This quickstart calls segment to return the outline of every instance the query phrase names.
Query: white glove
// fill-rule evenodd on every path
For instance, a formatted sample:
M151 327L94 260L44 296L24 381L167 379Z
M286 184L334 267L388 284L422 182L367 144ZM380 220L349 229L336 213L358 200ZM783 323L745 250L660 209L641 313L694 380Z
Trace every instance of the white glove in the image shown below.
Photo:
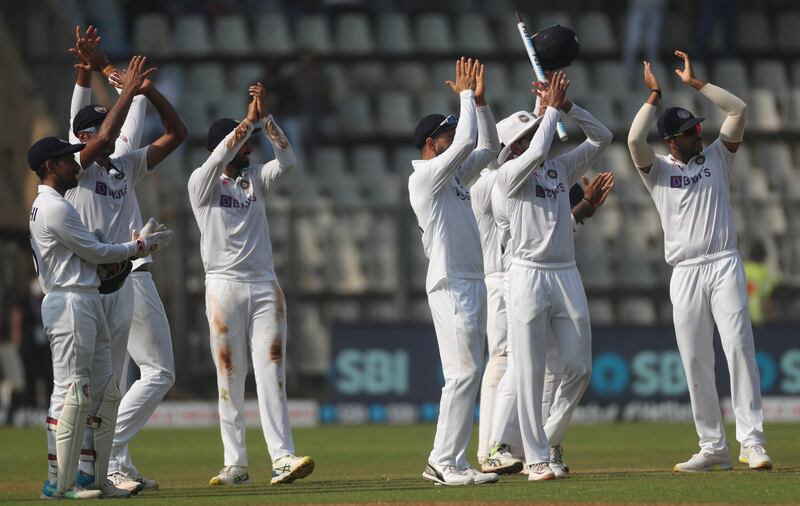
M137 244L139 248L138 253L133 257L138 258L142 258L147 256L158 249L167 247L171 241L174 235L173 231L167 229L164 225L157 222L154 218L150 218L141 231L133 230L132 235L133 239Z

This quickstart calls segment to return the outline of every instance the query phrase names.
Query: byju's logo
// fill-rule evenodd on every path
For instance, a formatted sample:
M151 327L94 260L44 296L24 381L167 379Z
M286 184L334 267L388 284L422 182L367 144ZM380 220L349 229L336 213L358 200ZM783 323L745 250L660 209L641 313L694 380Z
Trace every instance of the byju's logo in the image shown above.
M231 208L232 206L232 197L227 195L221 195L220 198L220 206L223 207Z
M681 176L671 176L670 181L671 179L671 185L670 183L671 188L680 188L682 187L683 177Z
M95 193L102 195L106 195L108 194L108 190L107 186L104 182L100 181L96 181L96 184Z
M683 188L688 187L699 181L705 177L711 177L711 170L707 168L703 168L702 171L692 176L670 176L670 188Z
M562 193L566 191L566 187L563 183L559 183L559 184L552 188L545 188L537 184L535 188L535 193L537 197L555 198L558 197L559 193Z

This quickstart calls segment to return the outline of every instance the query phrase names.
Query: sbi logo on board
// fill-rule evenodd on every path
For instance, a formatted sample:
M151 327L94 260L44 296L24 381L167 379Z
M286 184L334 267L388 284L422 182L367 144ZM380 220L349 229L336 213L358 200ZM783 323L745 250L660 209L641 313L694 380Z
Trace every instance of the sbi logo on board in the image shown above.
M626 394L629 388L632 395L639 397L651 397L655 396L668 397L682 396L688 393L686 378L679 353L675 351L662 351L646 350L638 353L629 359L616 352L605 352L594 357L591 383L591 387L598 396L610 398ZM769 353L763 352L756 352L756 360L760 373L761 391L767 393L775 389L783 395L800 394L800 349L789 349L777 357Z

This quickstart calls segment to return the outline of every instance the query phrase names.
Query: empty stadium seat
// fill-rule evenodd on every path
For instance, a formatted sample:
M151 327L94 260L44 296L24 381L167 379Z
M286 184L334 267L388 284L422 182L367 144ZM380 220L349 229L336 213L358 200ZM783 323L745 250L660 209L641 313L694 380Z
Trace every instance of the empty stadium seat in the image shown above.
M783 62L778 60L767 60L765 61L759 61L755 62L753 77L753 85L757 88L765 88L770 89L776 93L782 93L788 91L790 87L786 68Z
M739 60L735 59L721 59L716 61L713 67L713 75L712 82L736 94L742 95L750 87L748 75L743 63Z
M406 185L408 176L413 172L412 160L420 159L420 151L409 144L395 149L392 154L392 162L393 172L404 179L404 185Z
M625 125L619 118L612 102L608 97L601 94L591 95L582 99L581 107L588 111L608 128L613 132L619 129L627 128L631 125Z
M466 13L459 16L457 21L456 30L458 49L468 54L473 55L487 54L493 51L495 46L492 34L486 17L482 14Z
M327 54L331 52L332 46L329 27L326 16L321 15L304 15L297 20L294 31L295 35L295 42L298 47L307 48L317 53L323 54Z
M773 49L773 31L770 27L766 13L759 11L744 11L738 17L738 34L747 34L746 44L738 44L741 51L769 51Z
M617 322L638 325L654 325L658 319L654 305L650 300L639 298L626 298L621 301L619 305L619 317Z
M189 67L187 75L187 80L189 91L200 93L204 94L208 100L214 100L226 92L225 74L221 63L211 62L195 64Z
M377 107L378 128L381 132L390 135L404 135L411 136L418 120L417 114L413 106L413 101L409 93L398 91L383 92L378 96Z
M428 72L424 64L417 62L400 62L390 66L391 77L391 81L400 88L421 95L429 86L429 77Z
M331 232L328 236L329 240L326 251L326 278L331 290L337 293L349 294L363 292L368 286L367 279L364 273L358 247L355 240L353 227L343 220L339 219L334 221Z
M177 107L182 119L187 126L191 138L205 139L207 131L213 121L209 101L205 95L200 93L186 92L180 97Z
M256 17L255 34L256 45L254 49L256 53L260 54L284 56L292 53L295 49L288 22L285 16L279 13L266 13Z
M612 27L611 21L606 13L598 11L582 13L578 17L576 32L578 34L581 45L581 52L587 54L605 53L612 52L617 50L617 42L614 35L615 31Z
M242 93L246 93L248 86L259 81L263 82L266 80L267 72L263 65L259 63L240 63L234 65L230 72L229 88L231 91L236 90Z
M338 103L337 119L340 128L339 133L344 137L357 137L367 135L374 133L375 125L372 118L371 108L368 96L359 93L355 93L350 95L347 101Z
M327 373L330 366L329 362L330 352L330 339L328 327L323 321L320 309L316 304L298 303L296 309L299 328L293 334L298 340L297 349L302 351L302 359L297 361L297 373L311 376L320 376Z
M347 161L345 153L341 147L331 146L319 147L312 152L311 157L311 166L313 173L317 175L318 180L326 178L338 178L347 171Z
M448 90L446 90L428 92L418 97L419 113L419 119L426 115L436 113L445 115L452 114L458 114L459 109L458 104L458 98L455 94Z
M227 92L218 97L215 118L225 117L232 118L238 121L246 117L248 105L250 101L246 90L234 90L236 91Z
M226 15L215 18L213 28L215 49L220 55L242 56L251 53L251 47L249 31L244 17L237 15Z
M614 316L613 305L608 299L596 297L588 297L588 306L591 323L594 325L608 325L614 323Z
M607 248L604 240L601 231L595 228L593 223L586 226L579 226L575 236L575 251L577 264L584 284L588 290L612 288L614 280Z
M795 11L779 12L775 17L777 36L776 42L779 49L792 51L796 51L800 50L800 37L797 35L800 34L800 12Z
M398 12L388 12L379 14L377 22L377 39L378 49L385 54L411 54L414 50L413 38L411 32L410 22L406 14Z
M382 63L377 61L367 61L365 62L356 62L345 67L350 82L351 89L366 91L379 91L385 88L387 71Z
M452 43L453 39L447 17L442 14L427 13L420 15L417 19L416 39L418 43L418 50L430 53L450 52L454 49Z
M211 46L209 42L211 39L209 35L205 17L198 15L181 16L177 20L175 30L175 45L176 53L181 56L204 56L210 54L211 50Z
M611 97L629 99L632 91L629 87L625 72L621 62L606 60L594 64L594 72L593 81L597 89L606 95Z
M369 235L370 239L367 246L369 258L368 277L371 288L375 290L390 291L396 290L399 285L399 263L397 255L397 245L398 241L396 224L393 217L387 216L373 220Z
M350 13L339 16L336 21L336 48L339 53L351 55L361 55L373 52L374 46L370 26L366 15L359 13Z
M378 145L359 145L352 150L352 165L356 174L365 179L378 178L383 174L388 173L390 169L387 157L386 151Z
M158 13L147 13L136 17L134 28L134 45L135 49L138 53L156 57L170 56L174 50L170 33L169 22L165 14Z
M559 25L573 29L576 29L568 13L563 11L544 11L536 14L537 22L534 24L530 23L526 23L531 34L532 35L539 30L545 28L555 25Z
M778 110L778 105L774 93L768 89L760 89L756 88L751 91L750 96L750 104L748 118L757 129L764 132L777 132L783 125L783 120Z

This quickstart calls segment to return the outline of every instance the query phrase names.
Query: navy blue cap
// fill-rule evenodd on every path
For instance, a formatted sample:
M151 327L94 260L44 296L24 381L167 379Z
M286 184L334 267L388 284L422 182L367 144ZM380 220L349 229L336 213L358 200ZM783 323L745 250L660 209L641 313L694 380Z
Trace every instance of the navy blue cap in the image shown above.
M418 149L422 149L425 144L426 139L434 135L434 132L438 137L438 134L451 130L457 126L458 119L456 115L445 116L441 114L429 114L420 121L415 129L413 140L413 145Z
M34 171L38 170L47 160L67 154L78 152L85 148L85 144L80 143L76 144L72 144L56 137L45 137L32 145L29 149L27 156L29 167Z
M679 107L671 107L663 111L657 122L658 131L660 136L665 139L687 130L704 121L703 117L695 117L689 110Z
M82 130L91 127L100 125L108 114L108 109L104 106L95 104L86 106L80 109L73 119L72 130L75 135Z
M215 121L209 129L207 136L207 147L208 151L213 151L220 142L239 125L239 122L229 118L223 118ZM252 132L255 133L261 130L261 127L256 127Z
M543 29L534 34L531 39L539 62L543 70L547 71L560 69L569 66L578 55L580 50L580 46L576 34L572 29L558 25L554 25Z

